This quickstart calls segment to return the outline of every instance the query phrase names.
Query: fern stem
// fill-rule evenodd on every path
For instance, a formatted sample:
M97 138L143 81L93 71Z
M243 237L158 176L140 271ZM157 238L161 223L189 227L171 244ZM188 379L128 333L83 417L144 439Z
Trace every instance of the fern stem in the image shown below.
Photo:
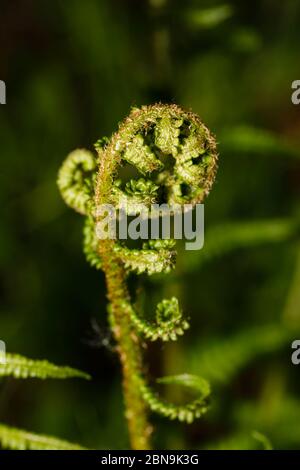
M133 327L128 312L127 305L131 302L125 280L125 272L119 261L114 257L110 241L106 240L101 243L99 249L103 262L103 268L106 277L107 291L108 299L110 303L112 327L117 344L117 348L122 366L124 399L126 408L125 415L127 419L131 448L135 450L147 450L151 448L150 443L151 426L148 422L146 404L141 393L140 385L142 370L142 357L140 340Z

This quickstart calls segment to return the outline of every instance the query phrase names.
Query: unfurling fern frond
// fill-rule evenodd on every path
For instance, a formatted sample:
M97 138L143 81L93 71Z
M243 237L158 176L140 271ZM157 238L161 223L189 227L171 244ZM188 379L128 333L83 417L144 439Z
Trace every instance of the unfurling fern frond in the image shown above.
M45 379L49 378L58 379L77 378L90 379L89 375L81 371L65 366L59 366L52 364L45 360L33 360L19 355L7 353L5 358L5 362L0 364L0 377L5 377L10 376L19 379L34 378Z
M179 307L178 300L174 297L169 300L165 299L158 304L156 310L156 323L151 323L138 316L133 307L129 304L127 306L130 318L136 329L148 339L155 341L160 338L163 341L177 340L177 336L183 335L185 330L189 329L189 323L183 318L182 313Z
M141 343L145 338L151 340L176 340L188 327L188 322L184 320L177 299L164 300L157 305L155 322L148 321L134 308L126 282L128 275L133 272L140 274L168 273L175 265L176 254L174 240L148 240L140 250L130 248L108 231L103 238L96 230L106 217L98 209L113 206L115 215L109 210L109 218L115 220L122 210L128 215L139 214L142 219L150 217L147 210L151 204L167 204L181 207L188 203L190 208L203 201L210 191L217 170L217 155L215 139L198 116L175 105L156 104L132 109L131 113L120 125L118 130L110 139L99 140L95 147L98 154L98 174L95 170L95 160L88 151L75 151L70 154L59 173L58 186L66 203L87 217L84 232L84 251L87 259L91 265L104 271L107 285L111 326L114 332L123 370L126 413L132 447L136 449L149 449L149 436L151 429L147 420L147 407L168 417L189 422L206 412L209 387L203 379L173 378L174 381L200 392L200 397L188 404L178 406L161 401L148 385L144 372ZM139 178L122 183L119 171L124 164L134 166L140 174Z
M1 447L5 449L18 450L85 450L84 447L78 446L80 445L70 443L70 442L53 437L39 434L35 434L27 431L18 429L1 424L0 425L0 443Z
M70 153L61 168L59 172L57 183L67 205L68 205L81 214L87 214L89 209L89 204L93 194L93 186L92 181L97 165L97 161L92 153L84 149L79 149Z
M131 249L118 245L114 249L119 259L123 261L124 265L127 270L134 271L140 274L145 272L150 275L157 273L169 273L173 267L174 269L176 258L176 251L173 249L174 245L173 243L166 244L158 250L155 245L150 245L145 243L142 250Z

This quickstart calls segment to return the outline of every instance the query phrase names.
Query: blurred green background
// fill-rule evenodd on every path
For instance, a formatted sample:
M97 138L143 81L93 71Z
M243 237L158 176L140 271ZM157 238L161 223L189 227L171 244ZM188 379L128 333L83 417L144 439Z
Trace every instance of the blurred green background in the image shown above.
M67 1L1 0L0 59L0 77L7 85L7 104L0 107L0 145L1 157L0 184L1 206L0 242L1 288L0 338L6 342L8 351L80 368L92 374L93 382L67 381L4 380L0 384L0 421L37 432L51 434L95 448L127 448L128 442L123 413L118 360L113 350L107 325L104 277L87 265L82 252L82 219L64 205L56 187L57 171L67 153L77 147L90 148L99 137L111 134L133 106L158 102L173 102L196 111L218 138L220 158L217 180L206 204L206 239L203 251L189 253L181 251L175 273L164 277L145 278L146 296L150 307L167 294L176 293L193 326L176 344L151 346L147 353L150 376L187 372L202 375L212 383L211 409L205 417L189 426L152 416L156 429L154 444L156 448L223 448L246 449L262 448L267 438L275 449L300 448L300 368L291 363L291 342L300 337L300 107L291 103L291 82L299 78L300 2L295 0L228 1L164 0L77 0ZM181 398L178 390L166 390L169 399Z

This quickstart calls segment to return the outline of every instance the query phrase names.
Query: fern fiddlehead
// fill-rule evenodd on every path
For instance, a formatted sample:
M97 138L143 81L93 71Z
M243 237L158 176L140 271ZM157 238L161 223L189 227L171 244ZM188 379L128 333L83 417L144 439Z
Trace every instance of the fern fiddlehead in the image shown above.
M205 380L186 375L166 378L165 382L186 386L197 392L200 397L185 405L175 405L162 401L146 381L142 358L141 343L144 338L154 341L159 339L163 341L175 340L189 327L188 322L184 319L176 298L165 299L157 305L155 322L147 321L134 307L126 283L127 277L132 270L138 274L168 273L175 266L176 254L174 240L148 240L140 250L128 248L122 241L113 236L98 240L96 227L103 219L103 214L97 213L97 207L111 205L120 211L125 207L128 213L142 213L141 205L148 208L154 203L161 203L193 206L202 202L211 189L217 166L217 156L215 140L198 116L175 105L156 104L133 109L111 138L99 140L96 144L97 158L87 151L78 150L71 153L60 170L58 184L65 202L79 213L86 215L84 231L84 252L91 265L105 272L111 324L116 339L123 372L124 395L131 445L134 449L146 449L150 447L149 438L151 430L147 417L147 408L173 419L189 422L206 412L209 387ZM137 169L141 177L123 184L119 177L119 170L123 164L129 164Z

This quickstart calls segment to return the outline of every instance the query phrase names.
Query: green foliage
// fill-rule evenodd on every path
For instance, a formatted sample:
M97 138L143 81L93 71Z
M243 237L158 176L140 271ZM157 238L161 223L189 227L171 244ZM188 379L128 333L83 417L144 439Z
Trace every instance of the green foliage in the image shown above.
M173 240L151 240L144 244L141 250L129 248L113 237L97 240L97 223L102 220L96 209L102 204L114 204L114 208L126 210L126 215L138 214L143 215L141 204L161 203L159 194L163 194L168 203L184 204L201 202L210 190L216 173L217 156L215 139L197 116L174 105L155 105L132 109L130 114L110 140L98 140L96 146L99 163L98 175L94 166L95 159L86 151L75 151L70 154L59 172L58 185L64 200L70 207L87 216L84 232L84 251L91 266L105 270L108 290L110 321L119 345L120 358L123 365L125 398L127 405L128 424L133 448L144 448L149 446L145 413L143 409L145 404L152 410L172 419L190 422L207 412L207 397L210 392L208 384L202 379L182 376L165 379L166 383L180 383L198 392L201 396L188 404L177 406L160 400L148 385L143 373L141 353L137 339L132 342L132 338L144 337L151 340L174 341L189 327L188 321L184 320L176 298L164 299L156 307L156 323L152 323L142 317L133 306L125 283L127 274L134 271L138 274L168 273L174 266L176 253ZM119 168L126 161L148 178L132 179L123 186L118 174ZM91 171L89 183L86 176L87 170ZM94 201L90 200L94 192Z
M105 324L105 287L102 274L84 267L78 244L81 222L63 206L54 183L56 171L69 149L89 146L100 133L110 135L132 104L174 101L200 114L216 135L221 158L215 187L205 206L205 243L201 252L178 251L175 274L136 277L130 266L125 267L137 317L156 326L155 304L176 295L192 326L179 341L149 343L142 332L137 336L128 328L127 335L138 340L148 363L142 369L145 377L170 403L184 403L187 392L175 386L157 387L151 376L170 375L185 371L202 374L213 384L213 395L209 413L190 428L165 419L156 431L154 446L161 449L215 447L261 449L263 445L252 437L253 430L257 430L269 439L275 449L300 449L299 366L292 366L290 341L299 337L300 289L295 246L299 243L299 108L291 103L291 81L299 77L299 39L300 2L256 2L255 7L249 2L224 1L169 0L121 1L97 0L65 2L21 2L16 26L15 2L4 0L2 11L4 47L1 55L2 73L12 71L13 81L7 104L0 112L2 167L0 178L1 215L0 238L1 303L0 337L11 351L27 350L30 357L56 357L56 362L82 364L83 370L93 369L94 380L87 385L76 382L73 389L58 382L49 384L28 380L25 384L1 378L0 418L5 422L66 437L74 425L74 410L81 441L91 448L128 448L118 376L111 340ZM146 204L165 194L164 171L158 171L160 181L154 182L155 173L139 175L121 158L120 174L114 180L112 199L119 197L134 209L141 201ZM295 327L282 342L276 334L269 349L253 338L242 363L229 354L225 366L229 378L220 377L220 356L215 376L206 365L202 372L200 360L204 351L220 347L219 356L227 353L237 337L258 332L269 325L285 333L287 325ZM84 250L89 260L98 269L105 266L94 236L94 218L85 217L90 228ZM175 159L159 155L154 128L149 126L148 132L139 133L145 143L170 172ZM98 317L99 328L92 332L92 344L108 346L97 350L80 341L90 334L90 317ZM93 198L90 181L91 172L82 172L86 193L82 200L81 211ZM132 187L131 183L143 178L159 188L157 192ZM101 139L96 148L105 150L111 139ZM181 127L179 142L183 141L184 123ZM139 288L145 280L145 295ZM227 365L230 360L234 363L234 371Z
M91 379L88 374L72 368L64 366L58 366L50 363L44 360L33 360L19 355L7 353L5 358L5 362L0 364L0 377L12 377L18 379L27 379L31 378L46 379L61 379L76 378ZM0 424L0 443L3 448L7 448L15 450L78 450L83 448L77 445L55 438L38 434L34 434L26 431Z
M92 185L89 175L93 174L96 169L96 160L91 152L83 149L78 149L69 154L60 170L57 183L64 197L67 204L75 210L82 214L86 214L88 210L88 206L91 199Z
M273 450L272 444L271 443L267 436L257 431L253 431L252 435L254 439L261 443L264 450Z
M30 432L18 429L1 424L0 425L0 443L2 448L16 450L85 450L84 448L76 444L69 443L69 442L52 437L39 434L35 434Z
M188 24L192 27L196 29L212 29L216 27L229 18L233 15L233 8L228 4L224 4L203 9L197 8L192 9L188 11L186 17Z
M250 432L242 431L232 434L219 441L210 444L206 449L211 450L272 450L272 445L268 437L261 433L257 431Z
M33 360L19 355L7 353L5 363L0 363L0 377L4 377L11 376L18 379L36 378L43 379L51 378L56 379L64 379L76 377L87 379L91 379L88 374L72 368L64 366L58 366L50 363L44 360Z
M278 449L295 448L299 442L300 434L299 428L300 410L298 397L287 393L283 389L278 394L278 387L271 396L270 392L268 395L263 395L257 400L247 400L237 403L233 411L235 428L240 430L244 433L246 429L260 429L264 436L272 436L272 447ZM272 385L277 383L271 379ZM271 378L268 375L267 379Z
M244 153L255 155L287 156L295 158L299 158L299 149L297 145L293 144L281 137L278 137L276 134L264 129L255 128L244 125L231 128L226 130L221 138L221 144L227 151L236 152L239 154Z
M166 154L176 155L177 154L180 143L179 139L180 135L180 129L184 121L170 118L169 116L164 116L157 124L155 130L155 143L162 152Z
M258 246L289 241L296 237L299 232L299 223L293 219L272 219L237 222L232 221L229 223L218 224L208 229L206 234L205 245L205 249L195 252L187 252L185 256L181 261L182 267L185 272L191 272L198 269L200 265L225 255L233 251L240 249L247 249Z
M264 355L271 354L290 344L295 335L295 331L288 329L281 325L275 324L268 324L240 331L234 336L226 338L210 338L209 342L198 345L194 345L190 348L190 352L187 356L187 361L192 371L205 377L213 382L221 384L228 383L244 368L256 359Z
M150 171L160 170L163 166L162 164L156 156L154 152L152 152L149 146L145 144L144 138L140 135L136 135L132 140L126 148L123 158L129 163L137 167L142 174L146 174Z

